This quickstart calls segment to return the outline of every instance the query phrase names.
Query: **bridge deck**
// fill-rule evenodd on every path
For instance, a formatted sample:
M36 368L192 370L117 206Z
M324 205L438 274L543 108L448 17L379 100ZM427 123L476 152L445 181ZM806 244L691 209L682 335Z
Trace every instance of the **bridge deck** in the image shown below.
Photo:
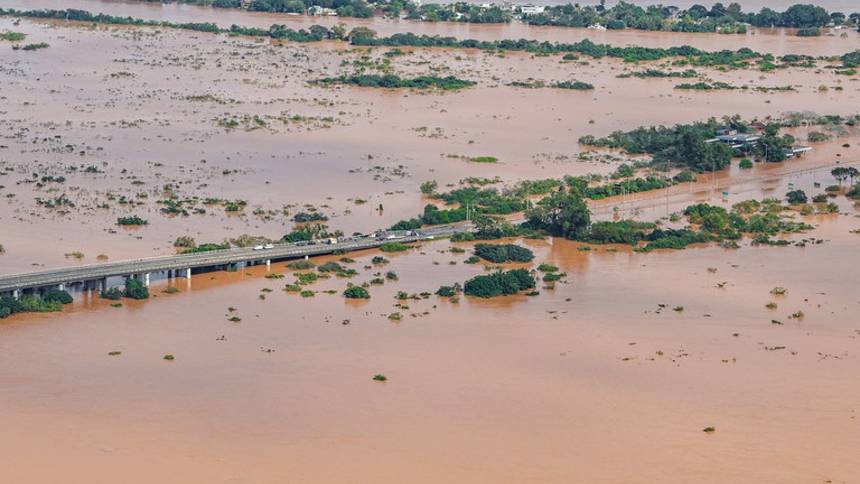
M0 275L0 293L97 280L109 277L127 276L171 270L179 270L214 267L237 263L302 258L306 256L315 256L339 252L347 252L375 248L393 240L380 240L376 238L365 237L331 244L300 245L290 244L277 244L271 249L255 250L251 248L236 248L196 253L161 256L139 259L61 268L20 274ZM451 235L470 230L468 225L437 227L421 231L418 235L399 238L393 241L408 243Z

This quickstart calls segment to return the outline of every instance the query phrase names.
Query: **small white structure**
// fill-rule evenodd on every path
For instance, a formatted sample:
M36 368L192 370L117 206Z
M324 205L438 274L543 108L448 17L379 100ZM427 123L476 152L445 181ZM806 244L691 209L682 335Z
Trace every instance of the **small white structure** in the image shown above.
M337 16L337 13L335 9L318 6L313 6L308 9L308 15L315 16Z
M531 4L528 4L520 6L520 10L522 14L542 14L545 10L545 6L540 6Z

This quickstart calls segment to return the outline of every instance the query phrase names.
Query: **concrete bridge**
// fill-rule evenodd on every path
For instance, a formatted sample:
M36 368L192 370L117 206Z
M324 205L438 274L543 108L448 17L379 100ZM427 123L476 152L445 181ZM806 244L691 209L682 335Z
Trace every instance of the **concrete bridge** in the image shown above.
M272 261L305 258L312 256L377 248L388 242L411 243L471 231L471 224L462 224L436 227L402 234L384 233L378 236L344 238L334 243L316 242L312 244L291 243L275 244L270 248L235 248L195 253L163 256L62 268L18 274L0 275L0 295L11 295L17 298L26 293L34 293L53 288L79 287L85 290L106 290L110 277L137 278L149 287L151 275L166 273L167 277L183 276L189 279L193 271L219 270L242 264L250 265L265 264L270 265Z

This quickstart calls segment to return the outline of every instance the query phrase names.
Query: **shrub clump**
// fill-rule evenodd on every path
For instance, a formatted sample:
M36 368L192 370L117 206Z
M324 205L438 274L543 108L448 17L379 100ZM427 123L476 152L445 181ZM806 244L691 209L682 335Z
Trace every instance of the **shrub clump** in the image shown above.
M149 298L149 292L147 287L145 287L143 283L135 279L130 278L126 280L125 289L123 292L123 296L131 299L135 299L140 300Z
M124 226L138 226L147 225L148 221L136 215L132 216L119 217L117 220L117 225Z
M330 77L319 79L316 83L322 85L331 85L336 84L378 88L398 88L427 89L434 88L444 90L455 90L473 86L477 83L473 81L457 78L453 76L440 77L436 76L419 76L411 79L403 78L393 74L380 75L372 74L358 74L346 76Z
M329 261L321 265L317 268L319 272L327 273L329 272L333 272L337 273L345 270L343 266L338 263L333 261Z
M399 252L408 250L409 246L403 243L399 242L388 242L380 246L380 250L384 252Z
M515 294L523 290L535 288L536 282L533 276L526 269L517 269L504 272L500 271L492 274L476 276L464 283L464 292L466 295L484 298L488 298Z
M476 244L474 250L475 255L483 259L494 263L517 262L529 262L534 259L534 255L532 251L526 248L513 244Z
M350 299L369 299L370 295L368 291L364 288L360 286L350 286L343 292L343 296Z
M72 302L72 296L65 291L55 289L47 291L43 296L24 296L19 299L8 296L0 297L0 320L16 313L29 312L49 312L60 311L63 304L68 304Z
M455 284L452 286L440 286L438 290L434 293L441 297L453 297L457 295L462 289L459 284Z
M288 268L295 270L304 270L313 269L316 265L308 260L300 260L298 261L292 262L287 265Z
M117 300L121 299L123 295L123 291L118 288L114 287L101 291L100 296L101 298L111 300Z

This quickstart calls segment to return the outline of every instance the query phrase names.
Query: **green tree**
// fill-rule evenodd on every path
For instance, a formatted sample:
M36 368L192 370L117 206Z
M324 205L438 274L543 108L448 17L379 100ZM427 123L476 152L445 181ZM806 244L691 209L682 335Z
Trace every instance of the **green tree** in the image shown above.
M793 190L786 193L786 199L789 204L805 204L808 200L807 196L803 190Z
M125 289L123 293L123 296L133 299L139 299L137 300L145 299L149 298L149 292L143 283L133 278L126 278Z
M542 199L532 208L526 211L526 220L530 227L537 229L544 230L553 235L574 239L579 232L586 230L590 223L590 211L579 192L559 190Z
M360 286L350 286L343 292L343 296L347 298L354 299L369 299L370 295L368 291L364 288Z

